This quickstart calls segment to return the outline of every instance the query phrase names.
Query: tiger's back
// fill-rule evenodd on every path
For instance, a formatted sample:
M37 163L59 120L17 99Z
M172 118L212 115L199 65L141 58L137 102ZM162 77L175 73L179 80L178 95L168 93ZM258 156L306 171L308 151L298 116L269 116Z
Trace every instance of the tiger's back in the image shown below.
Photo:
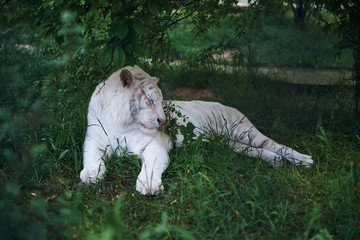
M195 134L197 135L202 134L210 130L218 134L236 134L231 131L234 127L234 125L241 123L241 132L245 132L254 126L251 123L244 115L234 108L223 105L217 102L211 102L201 101L195 100L197 101L172 101L176 108L185 118L185 122L181 119L176 123L180 124L185 125L190 122L196 127ZM177 146L181 144L181 139L176 142Z

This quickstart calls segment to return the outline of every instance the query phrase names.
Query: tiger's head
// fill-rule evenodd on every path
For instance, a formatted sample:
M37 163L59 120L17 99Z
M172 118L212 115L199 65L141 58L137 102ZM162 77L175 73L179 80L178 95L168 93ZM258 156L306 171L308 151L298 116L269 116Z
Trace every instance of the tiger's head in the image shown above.
M165 122L165 116L162 104L163 98L162 93L158 86L157 87L158 78L152 77L140 68L136 66L134 67L126 67L120 71L120 78L123 89L127 94L131 94L130 109L131 115L133 119L132 123L137 125L144 133L149 134L154 134L159 126Z

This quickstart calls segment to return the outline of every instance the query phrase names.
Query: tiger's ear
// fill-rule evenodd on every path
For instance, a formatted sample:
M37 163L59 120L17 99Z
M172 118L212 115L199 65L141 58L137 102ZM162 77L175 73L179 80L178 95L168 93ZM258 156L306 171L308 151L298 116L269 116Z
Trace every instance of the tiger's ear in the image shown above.
M153 77L153 80L154 78L156 85L158 83L159 79L158 77Z
M126 69L123 69L120 73L120 79L124 88L129 88L133 83L133 79L132 75L130 71Z

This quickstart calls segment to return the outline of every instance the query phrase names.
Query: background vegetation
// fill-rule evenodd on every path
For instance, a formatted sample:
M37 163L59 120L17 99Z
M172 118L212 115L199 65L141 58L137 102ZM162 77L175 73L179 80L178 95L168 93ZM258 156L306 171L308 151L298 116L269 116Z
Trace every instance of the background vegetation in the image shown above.
M324 24L317 22L314 14L301 26L294 19L293 10L273 0L268 6L260 4L248 9L232 8L230 0L220 9L217 1L172 1L170 5L160 1L25 1L2 1L0 17L0 164L0 239L265 239L358 239L360 235L360 124L354 117L354 92L350 81L325 86L292 84L283 79L259 71L260 67L276 68L351 69L354 63L350 50L339 51L334 45L340 40L335 30L329 29L327 34L321 31ZM313 156L314 166L307 169L286 164L276 169L269 167L264 161L233 152L224 142L221 136L210 136L211 142L194 141L170 152L171 164L164 176L165 192L156 196L143 196L136 192L134 186L141 164L129 153L107 159L107 176L97 185L85 185L80 182L79 173L82 168L82 146L86 128L87 105L94 87L122 64L137 63L161 79L161 86L167 99L181 98L177 92L178 88L190 88L194 96L197 89L207 89L215 94L216 100L239 109L265 134L280 142ZM228 60L213 60L212 55L226 49L234 49L234 54ZM329 14L322 17L334 22L337 18ZM281 6L278 11L274 11L275 6Z
M253 56L253 65L257 67L294 68L333 69L352 69L354 64L352 53L349 49L341 51L333 47L339 40L337 35L333 33L327 34L320 30L320 25L315 23L308 25L301 31L295 26L291 12L288 12L283 15L270 16L265 19L260 29L255 29L247 34L246 38L239 38L235 36L236 32L234 23L242 21L240 16L236 16L222 20L219 27L214 27L205 33L200 35L194 35L192 32L195 26L188 22L184 22L169 32L169 34L172 45L170 49L170 57L181 60L186 60L195 59L200 51L228 42L225 47L232 50L236 58L233 64L237 64L236 60L246 61L246 57Z

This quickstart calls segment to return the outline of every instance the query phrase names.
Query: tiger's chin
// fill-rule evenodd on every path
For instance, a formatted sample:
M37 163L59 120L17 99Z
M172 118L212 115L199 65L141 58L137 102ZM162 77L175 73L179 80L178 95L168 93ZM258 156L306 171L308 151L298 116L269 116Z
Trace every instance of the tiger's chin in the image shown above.
M149 134L151 135L156 133L157 129L157 127L149 127L144 124L140 122L137 124L141 127L140 128L144 133Z

